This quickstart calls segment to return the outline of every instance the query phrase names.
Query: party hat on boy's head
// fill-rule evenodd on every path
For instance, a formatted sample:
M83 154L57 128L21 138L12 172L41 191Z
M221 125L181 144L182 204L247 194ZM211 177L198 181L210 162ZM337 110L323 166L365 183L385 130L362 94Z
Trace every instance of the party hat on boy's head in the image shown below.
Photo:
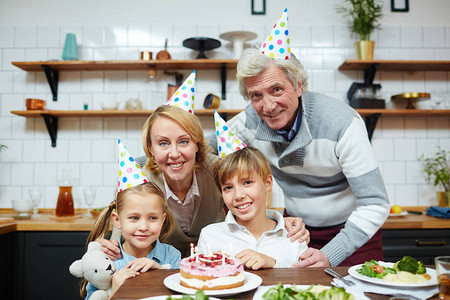
M290 47L290 43L288 25L288 21L287 8L286 8L273 27L271 32L259 49L262 53L272 58L280 60L286 60L290 59L291 54Z
M145 183L149 181L135 160L129 153L127 149L124 145L122 141L118 138L118 179L117 192L120 192L126 189Z
M181 87L177 90L167 102L167 105L172 106L176 106L181 108L191 113L194 113L194 103L195 81L196 71L194 70L184 82Z
M241 141L239 137L232 132L229 128L225 120L218 114L216 110L214 110L215 127L216 131L217 141L217 146L219 154L219 157L223 157L234 152L247 147L246 144Z

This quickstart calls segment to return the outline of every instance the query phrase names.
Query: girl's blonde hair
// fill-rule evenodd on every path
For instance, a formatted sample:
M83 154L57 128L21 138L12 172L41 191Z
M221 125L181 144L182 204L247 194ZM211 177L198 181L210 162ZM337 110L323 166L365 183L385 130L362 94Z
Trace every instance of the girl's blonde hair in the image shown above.
M178 107L173 106L161 105L154 112L146 121L143 127L142 136L142 143L147 159L145 166L150 172L159 172L159 169L154 159L154 156L151 151L151 131L156 120L161 117L165 117L178 123L191 137L193 141L198 146L198 150L196 154L196 162L193 168L198 168L203 164L206 159L206 153L211 150L204 138L203 130L198 117Z
M173 230L175 222L173 214L168 208L165 202L164 194L158 186L151 182L147 182L127 189L122 191L117 194L117 199L109 204L109 206L102 210L95 222L87 240L86 249L89 242L94 241L100 238L104 238L110 230L112 224L111 217L114 210L115 210L119 213L127 200L136 195L144 196L151 195L157 196L161 206L166 216L161 229L159 240L163 242L169 237ZM84 299L87 293L86 290L87 281L82 278L80 290L80 294Z
M239 178L248 175L254 171L264 180L269 176L272 175L271 169L269 164L263 153L257 149L252 147L247 147L225 156L217 161L213 168L213 173L216 185L220 191L221 189L221 184L233 176L237 176Z

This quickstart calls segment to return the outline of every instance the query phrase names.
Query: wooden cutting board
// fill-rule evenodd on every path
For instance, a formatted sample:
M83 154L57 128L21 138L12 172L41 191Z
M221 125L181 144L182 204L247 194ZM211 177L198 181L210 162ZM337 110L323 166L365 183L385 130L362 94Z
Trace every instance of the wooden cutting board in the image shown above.
M14 218L8 217L0 217L0 224L11 223L15 222L14 221Z

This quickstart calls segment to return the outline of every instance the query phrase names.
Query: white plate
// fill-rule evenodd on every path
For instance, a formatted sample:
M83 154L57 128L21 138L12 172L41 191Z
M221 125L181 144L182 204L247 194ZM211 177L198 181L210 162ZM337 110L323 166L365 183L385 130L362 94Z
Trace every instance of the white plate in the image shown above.
M271 288L275 286L276 285L270 285L268 286L260 286L255 293L253 300L263 300L262 296ZM295 285L295 287L299 289L304 290L308 289L312 284L308 285ZM284 289L285 288L293 286L292 284L283 284ZM357 295L353 294L351 295L353 295L355 299L358 299ZM330 286L323 286L328 289L332 287ZM351 294L347 290L346 292L350 294ZM319 284L315 284L313 285L317 285Z
M182 297L182 295L159 295L161 296L156 296L139 299L142 300L166 300L169 296L173 299L181 299ZM211 297L209 297L209 300L220 300L219 298Z
M262 282L262 278L259 276L248 272L244 272L245 280L243 286L238 287L230 289L216 290L204 290L204 294L211 296L228 296L240 293L249 291L258 287ZM163 282L166 287L170 289L184 294L194 295L198 290L185 287L180 284L180 274L176 273L169 276L165 278Z
M381 285L389 286L406 287L424 287L436 285L438 284L437 281L436 271L434 269L426 268L426 273L431 276L431 279L425 282L421 283L412 284L386 281L382 279L377 278L373 278L360 274L356 270L362 268L362 264L358 264L349 268L348 272L351 276L360 280ZM387 267L393 267L394 263L385 262L379 261L379 265Z
M392 213L389 214L390 217L400 217L408 215L408 212L407 211L403 211L399 213L398 214Z

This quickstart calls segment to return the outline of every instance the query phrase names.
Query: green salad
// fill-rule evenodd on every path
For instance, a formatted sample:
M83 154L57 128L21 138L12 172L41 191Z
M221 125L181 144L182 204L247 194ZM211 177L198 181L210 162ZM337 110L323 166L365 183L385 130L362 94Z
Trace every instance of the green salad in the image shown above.
M357 269L356 271L361 274L369 277L382 279L384 277L388 274L397 274L397 272L402 271L408 272L414 274L425 274L426 270L424 263L415 259L415 258L408 256L404 256L402 260L397 261L392 268L380 265L376 260L367 261L363 264L361 269Z
M321 285L311 285L306 289L302 289L295 286L284 287L281 282L275 286L270 288L263 296L264 299L269 300L332 300L354 300L354 296L350 294L345 292L345 289L337 287L333 287L329 288Z
M196 292L194 296L185 294L183 294L181 298L180 298L176 296L168 296L166 300L204 300L208 300L209 298L207 295L206 296L202 290L200 290Z

